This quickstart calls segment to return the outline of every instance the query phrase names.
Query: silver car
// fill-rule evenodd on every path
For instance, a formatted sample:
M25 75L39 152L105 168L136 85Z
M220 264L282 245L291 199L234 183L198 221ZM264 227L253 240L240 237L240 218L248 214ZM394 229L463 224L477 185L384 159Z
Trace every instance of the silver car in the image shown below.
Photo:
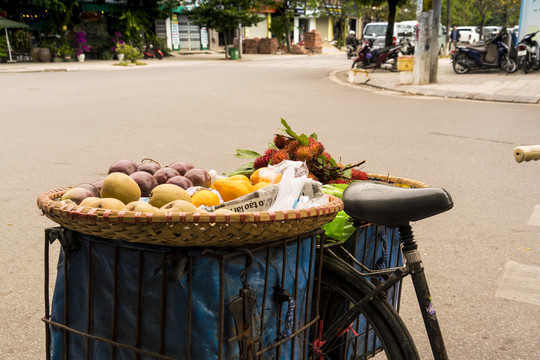
M380 22L378 23L369 23L365 25L363 32L363 37L365 40L369 40L373 39L373 49L385 47L385 40L388 23L386 22ZM397 24L394 24L394 28L393 45L397 45L399 43L399 39L397 35Z

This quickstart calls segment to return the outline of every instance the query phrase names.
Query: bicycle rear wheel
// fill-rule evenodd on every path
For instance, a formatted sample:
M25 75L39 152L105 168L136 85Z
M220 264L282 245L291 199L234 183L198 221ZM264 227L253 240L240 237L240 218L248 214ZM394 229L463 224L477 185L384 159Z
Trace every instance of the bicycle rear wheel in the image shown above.
M354 359L369 359L380 353L378 359L406 360L420 359L418 353L408 330L396 311L385 298L379 296L367 303L362 309L362 314L351 324L340 326L341 330L334 334L325 338L315 340L314 359L320 358L337 360ZM362 299L373 290L373 285L350 266L341 260L324 257L323 261L321 281L320 309L322 332L317 331L317 336L325 332L344 312Z

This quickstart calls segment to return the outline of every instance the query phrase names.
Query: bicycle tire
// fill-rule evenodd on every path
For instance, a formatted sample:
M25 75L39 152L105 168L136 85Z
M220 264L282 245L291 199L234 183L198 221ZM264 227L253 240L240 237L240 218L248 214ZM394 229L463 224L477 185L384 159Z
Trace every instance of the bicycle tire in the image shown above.
M339 337L335 335L331 338L321 339L326 342L319 347L320 355L325 359L341 360L348 359L368 359L383 351L387 359L396 360L411 360L420 359L414 342L408 330L397 312L384 297L379 296L367 303L362 309L362 314L352 325L357 328L358 333L347 331ZM357 271L343 261L324 257L323 261L321 282L320 311L323 330L329 327L331 322L342 314L344 309L336 304L348 304L344 306L357 303L373 290L373 285L365 278L359 275ZM360 334L360 325L368 329L365 333ZM321 357L316 353L315 360ZM372 342L371 348L368 343Z

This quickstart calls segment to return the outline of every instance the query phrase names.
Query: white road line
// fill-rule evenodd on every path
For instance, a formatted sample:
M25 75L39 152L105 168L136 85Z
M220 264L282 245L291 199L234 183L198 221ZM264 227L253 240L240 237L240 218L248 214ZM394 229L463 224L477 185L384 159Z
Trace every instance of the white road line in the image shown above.
M521 264L514 261L508 261L505 266L505 269L503 277L497 289L495 296L536 305L540 305L540 267Z
M528 224L529 225L536 226L540 226L540 205L536 205L534 208L533 213L529 219Z

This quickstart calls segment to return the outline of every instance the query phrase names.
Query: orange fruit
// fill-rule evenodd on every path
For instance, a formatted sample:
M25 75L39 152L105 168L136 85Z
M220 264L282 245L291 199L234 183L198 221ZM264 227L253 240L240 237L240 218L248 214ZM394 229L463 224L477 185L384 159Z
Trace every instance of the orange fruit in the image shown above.
M245 181L240 181L230 180L226 178L218 179L214 182L215 189L220 193L222 198L225 202L230 201L247 194L251 192L247 185Z
M264 181L272 184L280 182L283 174L279 173L277 174L265 167L256 170L255 171L250 177L251 182L254 184L258 183L260 181Z
M258 183L253 186L253 191L256 191L266 186L271 185L269 182L263 181L259 181Z
M239 175L234 175L229 177L228 179L231 180L239 180L248 181L249 183L250 179L244 175L243 175L237 174Z
M193 195L191 199L193 205L197 207L202 206L200 205L211 206L219 205L220 203L219 197L213 192L209 190L200 190Z

